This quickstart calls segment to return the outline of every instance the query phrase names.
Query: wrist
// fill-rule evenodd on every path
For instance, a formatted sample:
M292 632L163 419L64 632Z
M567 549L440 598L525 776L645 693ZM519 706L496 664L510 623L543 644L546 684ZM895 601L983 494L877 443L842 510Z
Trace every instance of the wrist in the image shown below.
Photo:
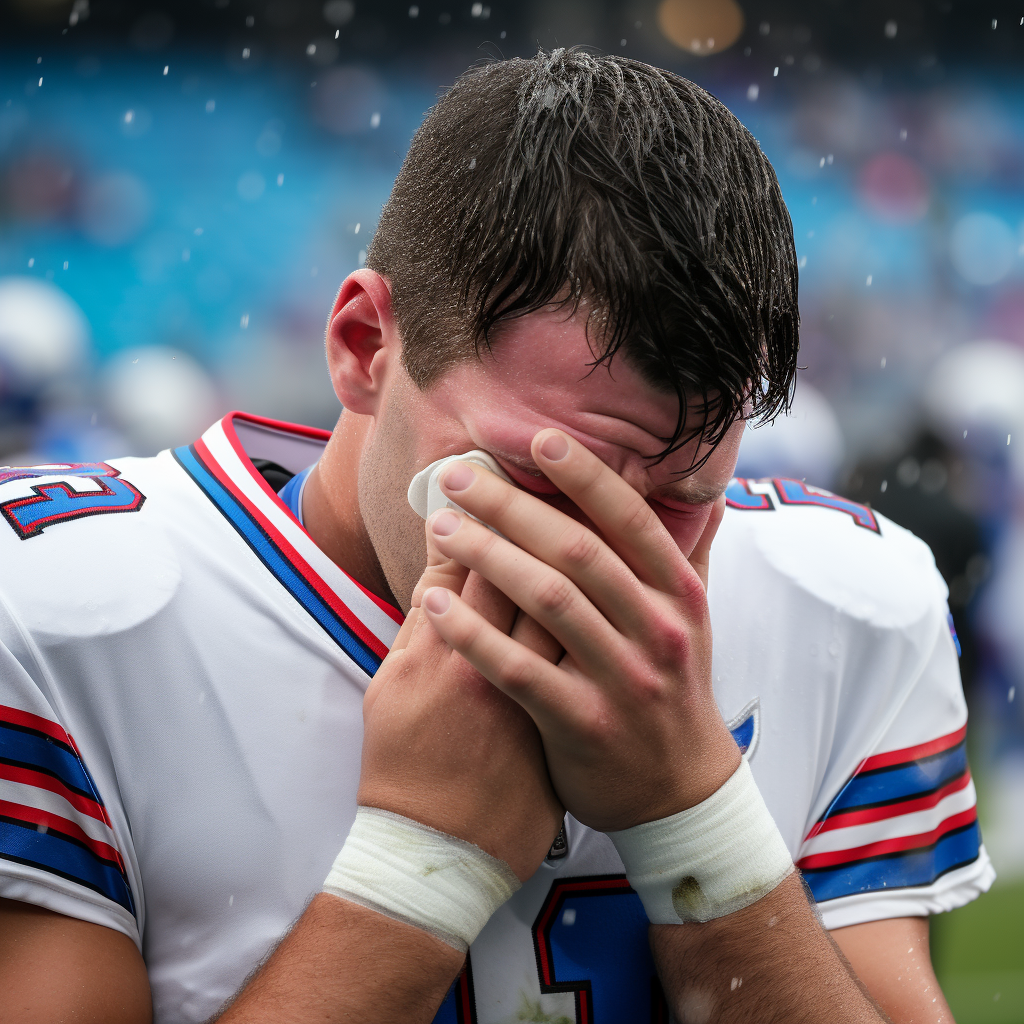
M324 891L428 932L463 954L492 915L521 885L509 865L472 844L389 811L371 807L358 807L354 825L324 884Z
M639 895L652 924L703 922L727 915L752 904L771 892L793 871L793 861L755 783L748 763L744 760L723 785L702 802L673 815L608 834L622 858L628 880Z

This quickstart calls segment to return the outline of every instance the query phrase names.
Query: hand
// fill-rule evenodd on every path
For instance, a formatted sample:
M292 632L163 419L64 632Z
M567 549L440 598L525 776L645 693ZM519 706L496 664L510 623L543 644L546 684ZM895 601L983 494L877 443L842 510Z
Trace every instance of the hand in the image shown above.
M708 798L735 770L741 758L715 703L711 683L711 634L706 592L709 549L724 510L724 498L719 499L704 532L687 560L644 498L588 450L562 431L544 430L533 439L532 456L547 477L587 516L597 532L494 476L464 462L451 465L441 479L442 489L468 512L504 533L507 541L465 515L447 509L435 515L427 528L439 552L490 581L562 646L565 652L556 665L499 629L452 588L440 586L423 594L422 609L441 637L499 689L524 707L539 728L554 788L569 811L583 823L603 831L618 830L675 813Z
M389 653L372 680L363 702L364 738L358 803L392 811L473 843L509 864L521 881L531 876L546 856L562 824L564 811L551 786L537 729L520 706L498 691L443 641L419 609L424 592L439 587L461 595L460 600L493 629L543 658L557 658L562 649L488 582L440 553L427 523L428 566L415 590L410 611Z

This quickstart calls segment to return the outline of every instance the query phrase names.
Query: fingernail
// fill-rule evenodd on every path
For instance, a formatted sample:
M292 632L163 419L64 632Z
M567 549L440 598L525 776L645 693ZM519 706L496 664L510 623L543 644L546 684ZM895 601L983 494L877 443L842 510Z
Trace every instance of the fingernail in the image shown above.
M473 470L463 463L455 463L445 471L441 483L448 489L454 491L460 491L468 487L476 477Z
M569 447L564 437L556 434L548 437L543 441L540 447L541 454L550 461L559 461L565 457L568 453Z
M437 536L446 537L452 535L461 525L461 518L453 512L449 511L443 511L436 516L431 525L432 530Z
M446 589L438 587L428 589L424 596L423 603L424 607L429 611L435 614L443 614L448 610L451 604L451 595Z

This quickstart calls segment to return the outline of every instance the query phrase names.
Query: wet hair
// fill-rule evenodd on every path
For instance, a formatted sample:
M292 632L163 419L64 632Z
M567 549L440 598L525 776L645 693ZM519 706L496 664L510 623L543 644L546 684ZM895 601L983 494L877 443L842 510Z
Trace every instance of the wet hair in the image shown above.
M792 227L774 171L753 137L723 104L687 79L626 58L560 49L534 57L489 63L467 71L433 108L414 137L367 254L367 265L389 279L405 365L415 383L426 390L453 366L490 346L500 323L554 305L575 313L586 299L587 335L597 367L620 353L654 388L680 397L676 430L665 442L662 458L698 435L714 445L738 415L768 419L788 407L795 378L799 331L798 276ZM699 423L687 422L696 405Z

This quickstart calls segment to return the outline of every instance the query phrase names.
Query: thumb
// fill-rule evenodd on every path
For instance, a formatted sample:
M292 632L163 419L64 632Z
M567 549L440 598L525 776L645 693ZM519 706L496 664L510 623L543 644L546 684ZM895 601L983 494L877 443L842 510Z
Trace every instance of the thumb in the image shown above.
M454 560L446 557L438 549L434 541L431 523L438 513L434 512L424 523L427 553L427 564L421 577L413 591L410 610L390 650L393 652L403 650L408 644L420 619L420 607L423 595L427 589L437 586L453 591L457 594L461 595L469 570Z
M697 573L706 593L708 584L709 563L711 546L723 518L726 505L726 500L724 494L715 502L705 527L688 559L691 565Z

